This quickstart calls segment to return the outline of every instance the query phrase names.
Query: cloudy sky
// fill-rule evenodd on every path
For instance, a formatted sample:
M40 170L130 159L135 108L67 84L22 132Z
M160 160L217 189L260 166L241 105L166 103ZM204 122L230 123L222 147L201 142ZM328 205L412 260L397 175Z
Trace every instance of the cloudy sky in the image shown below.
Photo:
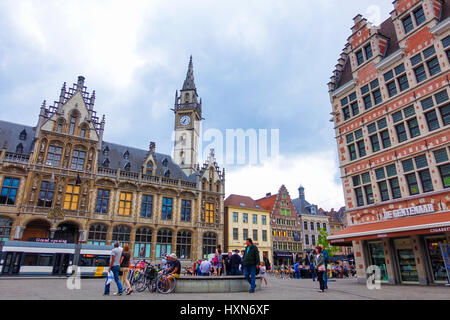
M387 18L393 9L392 0L245 0L212 1L202 0L134 0L129 2L112 0L0 0L0 119L35 126L42 100L56 101L63 81L72 84L79 74L85 76L88 90L97 90L96 111L107 118L105 140L146 149L150 141L155 141L159 152L170 154L172 149L171 137L174 119L173 108L175 90L180 89L185 77L189 56L193 55L196 85L203 102L204 130L217 129L225 134L226 129L279 129L279 157L256 165L227 165L226 193L246 194L258 199L268 192L276 193L281 184L285 184L295 198L300 184L306 188L306 199L327 209L341 207L344 202L340 183L333 127L329 121L331 109L326 85L349 35L353 17L360 13L377 24Z

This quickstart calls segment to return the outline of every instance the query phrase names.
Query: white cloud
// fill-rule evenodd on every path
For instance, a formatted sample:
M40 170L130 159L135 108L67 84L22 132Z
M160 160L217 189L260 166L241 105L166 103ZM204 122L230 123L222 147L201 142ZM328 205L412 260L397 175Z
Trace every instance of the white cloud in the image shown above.
M277 193L280 186L284 184L287 188L292 199L298 198L298 189L301 184L305 188L306 200L311 203L316 204L326 210L333 208L337 209L344 205L343 201L344 197L341 184L337 177L339 177L339 169L335 161L336 154L332 151L325 151L309 154L299 154L292 156L280 156L278 159L269 161L261 166L257 166L245 167L228 172L226 176L226 189L227 195L232 194L248 195L255 199L263 198L269 191L273 194Z

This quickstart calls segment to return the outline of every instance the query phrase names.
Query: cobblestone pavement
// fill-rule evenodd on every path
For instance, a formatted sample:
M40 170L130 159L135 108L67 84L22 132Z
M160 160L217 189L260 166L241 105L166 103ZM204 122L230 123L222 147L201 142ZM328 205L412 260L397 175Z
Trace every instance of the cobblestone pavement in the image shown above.
M245 293L201 294L177 294L165 295L147 292L141 293L134 293L129 296L102 296L104 283L104 279L81 279L81 290L69 290L66 286L66 279L0 279L0 299L55 300L65 299L72 300L86 299L93 300L109 299L142 300L165 300L169 299L192 300L298 300L311 299L316 300L320 299L341 300L381 300L385 299L390 300L422 299L433 300L450 300L450 287L440 286L398 286L384 285L378 290L370 290L364 285L357 283L355 279L339 279L334 282L329 282L329 290L325 293L318 293L318 283L308 279L279 279L269 278L269 287L265 287L253 294ZM117 288L113 282L111 289L112 294Z

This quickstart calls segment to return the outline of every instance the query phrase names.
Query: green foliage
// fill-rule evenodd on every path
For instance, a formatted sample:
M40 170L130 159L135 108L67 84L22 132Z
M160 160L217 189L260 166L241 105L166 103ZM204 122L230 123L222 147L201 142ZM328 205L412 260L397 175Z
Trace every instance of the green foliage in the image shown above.
M323 248L327 250L329 258L330 257L332 257L338 250L338 248L330 245L327 239L329 235L326 229L319 228L318 243L318 244L323 246Z

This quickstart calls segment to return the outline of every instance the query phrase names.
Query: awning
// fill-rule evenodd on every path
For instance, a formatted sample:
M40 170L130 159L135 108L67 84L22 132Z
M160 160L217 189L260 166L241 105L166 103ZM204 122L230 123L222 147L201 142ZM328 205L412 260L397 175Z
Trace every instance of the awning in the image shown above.
M282 257L293 258L293 254L290 252L276 251L275 250L274 255L278 257Z
M419 234L428 234L448 232L450 231L450 210L442 213L437 213L398 219L350 226L339 233L328 237L328 241L333 244L337 245L350 242L350 241L391 237Z

